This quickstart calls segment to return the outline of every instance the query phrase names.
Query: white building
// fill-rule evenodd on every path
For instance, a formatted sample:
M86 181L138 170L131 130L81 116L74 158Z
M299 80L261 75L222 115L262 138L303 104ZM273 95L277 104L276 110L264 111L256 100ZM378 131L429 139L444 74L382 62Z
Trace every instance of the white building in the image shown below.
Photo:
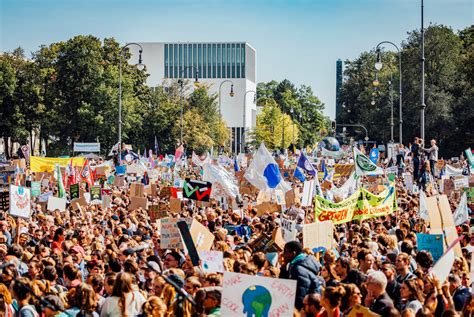
M243 151L245 144L242 140L245 130L245 139L249 141L248 132L256 126L256 105L254 101L256 89L256 50L247 43L239 42L216 42L214 43L137 43L143 47L142 56L143 65L145 64L150 75L147 80L147 85L153 87L161 84L168 79L188 79L192 82L198 72L199 81L210 85L210 93L221 93L218 100L223 118L230 129L232 140L232 151L236 153ZM129 63L138 63L139 47L135 45L129 45L132 57ZM235 96L230 97L231 85Z

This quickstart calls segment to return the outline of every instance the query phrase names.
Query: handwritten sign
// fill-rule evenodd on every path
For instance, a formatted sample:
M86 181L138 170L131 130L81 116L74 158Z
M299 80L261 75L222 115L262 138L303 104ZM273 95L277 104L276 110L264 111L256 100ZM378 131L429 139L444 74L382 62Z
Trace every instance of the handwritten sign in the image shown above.
M314 248L323 247L327 249L331 249L333 244L333 235L334 225L332 221L328 219L328 221L312 223L313 224L305 224L303 227L303 247L312 249Z
M161 234L160 247L163 249L184 249L184 245L183 245L181 237L180 232L177 226L177 222L180 221L185 220L189 227L192 222L192 218L179 219L177 218L162 218L161 221Z
M52 211L56 210L56 209L60 211L65 211L66 209L66 199L62 198L55 197L53 196L48 197L47 210Z
M444 250L443 246L444 242L443 234L430 234L416 233L418 250L424 250L430 252L433 258L435 263L442 255Z
M10 195L9 199L10 203L10 215L25 218L29 218L31 209L31 202L30 189L25 187L10 185Z
M281 221L282 235L285 242L293 241L296 240L296 233L297 235L296 228L296 222L282 217Z
M200 259L202 264L202 268L205 273L223 273L224 271L223 260L223 252L219 251L200 251L199 254Z
M223 290L221 305L221 312L222 316L268 316L293 317L296 289L296 280L270 278L266 277L254 276L224 271Z

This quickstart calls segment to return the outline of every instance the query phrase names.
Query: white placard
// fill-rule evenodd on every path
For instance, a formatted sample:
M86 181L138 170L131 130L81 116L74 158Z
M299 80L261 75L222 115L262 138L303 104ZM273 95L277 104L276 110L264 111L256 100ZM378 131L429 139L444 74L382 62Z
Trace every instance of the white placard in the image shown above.
M303 227L303 244L304 248L309 248L311 249L319 247L323 247L327 249L331 249L333 245L333 235L334 225L332 221L328 219L328 221L312 223L313 224L305 224Z
M56 210L57 209L61 211L65 211L66 209L66 204L67 200L63 198L53 197L55 196L51 196L48 198L47 209L47 210L52 211Z
M454 181L453 179L454 185L455 190L458 190L464 188L468 188L469 186L469 181L468 177L463 177L459 178L455 178Z
M297 235L296 226L296 222L282 217L281 221L282 235L285 242L287 242L296 240L296 233Z
M236 273L224 271L223 288L221 307L221 316L268 316L293 317L296 291L296 280L284 279L277 279ZM261 312L261 315L256 313Z
M223 273L224 271L223 260L223 252L219 251L200 251L199 254L202 265L202 268L205 273Z
M301 205L304 207L308 206L312 206L313 197L314 189L314 180L304 181L303 193L301 201Z
M30 189L25 187L20 186L10 185L10 215L25 218L29 218L31 210L31 202Z
M80 143L74 142L73 152L100 152L100 143Z

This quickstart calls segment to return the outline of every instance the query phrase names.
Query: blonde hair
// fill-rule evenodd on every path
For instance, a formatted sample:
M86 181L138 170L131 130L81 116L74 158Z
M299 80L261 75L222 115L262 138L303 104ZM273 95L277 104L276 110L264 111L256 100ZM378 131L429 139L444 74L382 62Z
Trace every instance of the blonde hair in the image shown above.
M157 317L162 317L165 315L167 308L163 300L157 296L151 296L143 305L143 311L146 316Z

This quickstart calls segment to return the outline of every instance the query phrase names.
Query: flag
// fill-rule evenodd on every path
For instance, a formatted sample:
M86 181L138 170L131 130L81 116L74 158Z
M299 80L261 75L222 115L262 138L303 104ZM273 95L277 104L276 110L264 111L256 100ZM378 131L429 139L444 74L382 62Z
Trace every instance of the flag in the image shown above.
M80 172L80 178L86 182L89 186L89 187L93 185L92 174L90 166L88 160L86 159Z
M21 186L21 169L20 169L18 164L16 164L15 173L15 182L14 180L15 186Z
M220 185L223 189L226 194L233 198L239 195L239 187L237 186L237 182L234 176L226 170L226 169L219 165L213 165L209 163L203 164L202 173L202 180L215 184L216 183Z
M56 177L58 184L58 198L66 198L66 192L64 186L63 180L60 167L59 164L56 164L56 168L55 169L56 173Z
M306 179L306 177L299 166L297 166L294 171L294 172L293 176L302 182L304 182Z
M149 184L149 178L147 172L145 171L141 180L141 181L145 186Z
M281 175L279 168L273 157L262 142L258 150L254 156L244 176L250 183L259 189L262 190L270 188L273 189L280 189L285 192L291 189L291 186L286 183Z
M301 153L297 165L299 167L305 171L309 174L314 176L315 175L318 173L312 164L304 154L305 153Z
M453 216L455 224L455 226L459 226L468 221L469 219L469 209L467 203L467 196L466 192L464 192Z
M144 150L144 154L143 156L146 160L147 156L147 151L145 146Z
M325 161L323 159L321 168L323 173L324 173L323 180L323 181L326 180L327 176L328 178L328 171L326 167Z
M185 146L181 145L175 150L175 154L174 158L175 162L179 161L184 152L184 147Z
M437 276L441 283L442 284L445 282L453 266L455 258L454 247L459 241L461 238L459 237L449 246L447 250L428 272L428 275L432 273Z
M429 222L430 218L429 219L429 214L427 209L426 196L423 190L422 189L419 193L419 199L420 199L418 215L424 220L428 222Z
M378 147L377 149L374 145L374 149L373 147L370 153L370 160L375 164L377 164L379 156L379 152Z
M237 161L237 157L238 156L234 157L234 171L236 172L240 171L239 165Z
M357 176L374 175L382 175L383 173L383 169L375 164L365 155L356 147L354 147L354 158L356 174Z
M158 142L156 136L155 134L155 137L154 143L155 151L156 155L158 155L159 151L159 147Z

